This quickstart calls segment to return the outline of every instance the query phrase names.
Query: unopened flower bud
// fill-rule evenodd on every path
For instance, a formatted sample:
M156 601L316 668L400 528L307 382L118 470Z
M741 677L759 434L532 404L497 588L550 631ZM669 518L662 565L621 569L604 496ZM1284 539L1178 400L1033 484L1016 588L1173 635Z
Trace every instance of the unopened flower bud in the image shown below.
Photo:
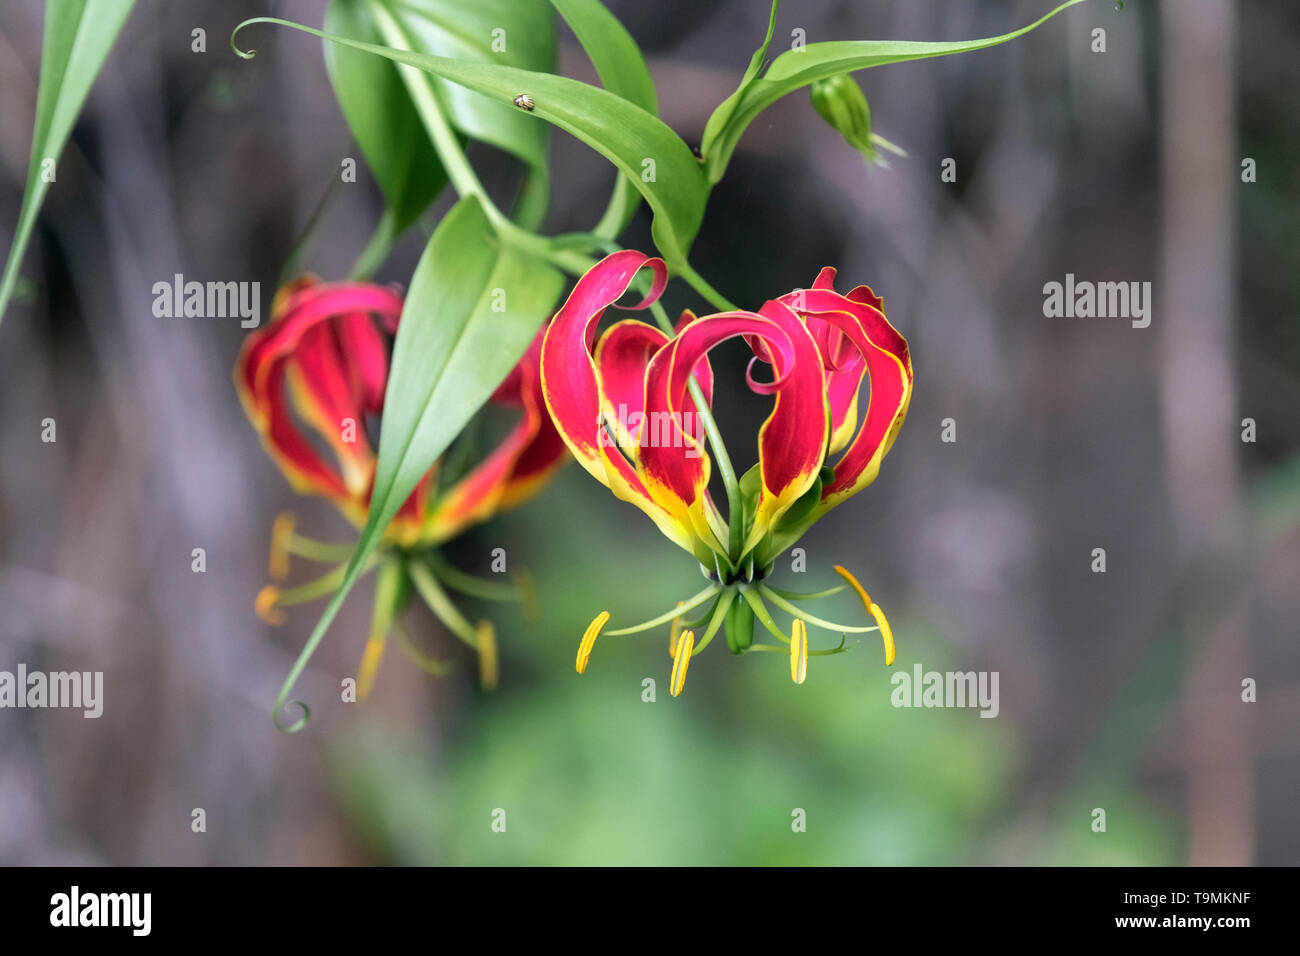
M810 87L812 104L821 117L842 135L847 143L870 160L876 159L877 152L872 140L870 110L867 100L856 80L850 74L844 73L816 81Z

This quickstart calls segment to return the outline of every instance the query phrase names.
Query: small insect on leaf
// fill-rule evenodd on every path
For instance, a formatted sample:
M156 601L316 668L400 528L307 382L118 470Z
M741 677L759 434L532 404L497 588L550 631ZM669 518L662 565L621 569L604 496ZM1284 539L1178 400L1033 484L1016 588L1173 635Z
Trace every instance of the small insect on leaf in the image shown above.
M532 97L526 93L520 93L514 97L513 102L515 106L527 111L531 111L535 108L535 103Z

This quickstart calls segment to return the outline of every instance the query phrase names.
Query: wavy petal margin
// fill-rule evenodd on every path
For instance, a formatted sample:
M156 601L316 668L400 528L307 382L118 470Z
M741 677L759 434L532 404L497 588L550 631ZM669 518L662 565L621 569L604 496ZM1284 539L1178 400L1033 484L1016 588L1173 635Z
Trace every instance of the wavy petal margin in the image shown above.
M870 382L870 395L861 426L833 468L834 476L824 487L818 513L823 513L864 488L877 477L881 461L891 447L906 416L912 393L913 373L907 340L890 324L881 309L882 301L865 286L859 286L845 296L826 288L815 288L797 293L805 322L823 322L846 337L860 355ZM841 354L834 356L835 361L844 362Z
M605 310L620 299L643 267L651 268L654 281L644 300L633 306L620 308L641 309L656 301L668 281L665 262L633 250L623 250L607 256L581 277L547 329L541 352L541 377L544 400L557 430L579 463L619 498L636 505L654 521L664 535L695 555L695 536L691 525L674 517L651 497L632 462L616 444L616 436L607 428L607 412L611 403L603 391L592 349L596 335L596 327Z
M360 283L320 284L305 278L285 287L275 298L271 323L247 336L237 360L234 377L240 400L268 452L297 492L328 497L354 522L364 520L374 461L365 430L365 413L374 409L375 341L354 325L361 321L375 331L368 316L373 314L386 324L395 325L403 305L400 296L386 288ZM338 458L338 466L327 461L301 432L294 412L323 436ZM361 341L362 365L355 370L337 329L340 322L351 327L343 333L352 346ZM355 430L344 424L351 418Z

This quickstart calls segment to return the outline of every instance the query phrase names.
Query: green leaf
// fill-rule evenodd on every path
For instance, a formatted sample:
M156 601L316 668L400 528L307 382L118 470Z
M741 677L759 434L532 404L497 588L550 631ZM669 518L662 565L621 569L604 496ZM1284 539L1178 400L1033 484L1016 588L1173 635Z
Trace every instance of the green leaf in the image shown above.
M754 78L719 106L707 125L702 151L710 184L720 180L744 130L763 110L788 93L830 76L876 66L974 51L1002 44L1026 34L1068 8L1086 0L1067 0L1048 14L1020 29L998 36L967 41L940 42L886 41L834 41L811 43L799 50L790 50L775 59L764 76Z
M385 402L370 521L383 529L422 477L520 359L542 322L550 315L564 285L564 276L544 261L499 242L480 203L471 196L457 203L440 224L416 268L400 322ZM493 311L503 301L505 311Z
M275 709L276 723L292 686L399 509L422 478L522 356L540 325L551 313L564 285L564 276L544 261L500 242L478 199L471 196L460 200L443 218L416 267L400 320L385 399L376 472L369 515L343 579L283 687ZM300 730L309 711L301 704L304 717L285 729Z
M503 65L549 73L555 70L556 52L554 17L547 0L477 0L469 5L460 0L366 0L373 15L386 16L403 41L399 44L415 52L466 61ZM525 229L535 229L543 219L549 199L548 127L531 121L512 105L433 76L420 79L432 88L443 116L463 135L506 151L526 163L528 171L515 216Z
M448 179L395 66L369 55L331 43L324 43L326 67L343 115L375 178L393 215L393 235L400 234L425 210L446 185ZM368 42L379 42L379 35L366 7L366 0L332 0L324 17L325 30Z
M555 67L554 19L545 0L481 0L470 8L445 0L331 0L324 22L324 32L379 45L385 41L376 19L381 17L401 37L402 45L419 52L549 71ZM405 229L446 185L447 178L406 86L408 82L393 65L335 43L325 43L326 63L340 106L394 213L397 233ZM544 215L549 195L546 128L528 121L513 108L429 75L417 80L427 86L444 117L460 135L486 142L516 156L529 167L518 215L528 229L537 226Z
M776 16L778 9L778 0L772 0L769 17L769 22L763 42L753 55L736 91L723 101L710 117L703 132L700 150L701 156L709 156L714 139L727 127L741 100L761 70L774 33Z
M652 77L636 42L613 14L598 0L549 0L572 30L587 54L605 89L618 95L654 115L658 115L657 97ZM639 204L639 193L634 181L622 174L618 180L606 211L592 231L594 235L609 238L617 237L627 225Z
M37 104L27 182L18 222L0 283L0 321L12 294L23 255L49 184L41 173L44 160L56 160L63 149L92 84L136 0L49 0L47 4Z
M614 93L569 78L504 66L445 58L350 40L277 18L259 17L242 22L231 38L247 25L265 22L285 26L389 58L436 75L511 105L517 95L528 94L534 101L533 111L519 110L520 115L547 120L599 151L632 180L654 214L652 236L671 269L684 269L688 250L700 226L709 188L699 163L681 138L655 116Z

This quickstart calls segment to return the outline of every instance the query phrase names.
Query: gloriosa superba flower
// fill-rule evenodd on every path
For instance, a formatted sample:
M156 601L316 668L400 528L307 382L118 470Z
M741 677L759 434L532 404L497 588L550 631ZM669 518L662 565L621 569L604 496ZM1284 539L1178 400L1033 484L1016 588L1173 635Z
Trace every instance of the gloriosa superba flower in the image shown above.
M389 371L390 348L404 302L394 290L365 282L322 283L305 276L281 288L274 301L271 322L247 336L235 366L235 383L243 405L266 449L297 492L326 497L358 528L366 522L377 459L366 424L381 415ZM453 449L430 469L393 519L366 571L378 570L372 624L357 676L357 697L364 700L371 689L390 631L405 654L427 673L442 674L449 666L416 648L400 624L400 614L415 591L452 633L477 652L483 686L496 685L497 655L495 632L490 620L468 621L446 591L450 589L484 599L530 602L530 585L525 575L508 584L475 577L449 564L438 548L467 528L529 498L566 459L565 449L546 412L539 387L541 331L526 353L493 395L493 403L520 411L515 427L477 463ZM283 608L328 595L340 586L353 545L324 543L299 535L292 514L282 514L273 524L269 568L273 581L287 578L291 555L336 566L318 579L286 590L270 584L257 596L256 612L271 624L284 623Z
M824 268L811 287L769 300L756 312L738 310L697 317L687 311L670 335L644 322L625 318L596 336L600 317L631 288L644 267L653 275L644 299L629 309L651 308L667 284L665 262L625 249L596 263L580 280L548 328L540 354L543 397L561 435L581 465L619 497L643 510L666 536L696 558L710 585L668 612L641 624L607 632L612 636L670 627L671 694L680 694L690 661L722 629L733 654L761 650L789 653L792 680L803 683L808 657L844 651L846 634L880 630L888 666L894 659L893 637L885 615L848 570L835 566L847 584L809 595L784 591L767 583L775 559L821 517L873 481L905 418L914 379L906 340L885 318L882 301L865 285L842 295L834 290L835 269ZM729 515L723 517L708 491L712 465L701 431L729 474L730 466L710 414L714 382L707 354L721 342L742 336L754 353L745 377L752 391L774 397L772 411L758 432L758 463L740 478L728 477ZM827 596L851 585L876 623L872 628L836 624L807 613L795 603ZM583 635L575 665L580 674L611 615L602 611ZM807 627L840 633L839 647L810 651ZM766 605L771 604L792 617L789 635L777 625ZM755 618L778 644L754 643ZM871 386L866 408L859 414L858 394L865 378ZM761 381L753 372L757 363L770 366L770 378Z

